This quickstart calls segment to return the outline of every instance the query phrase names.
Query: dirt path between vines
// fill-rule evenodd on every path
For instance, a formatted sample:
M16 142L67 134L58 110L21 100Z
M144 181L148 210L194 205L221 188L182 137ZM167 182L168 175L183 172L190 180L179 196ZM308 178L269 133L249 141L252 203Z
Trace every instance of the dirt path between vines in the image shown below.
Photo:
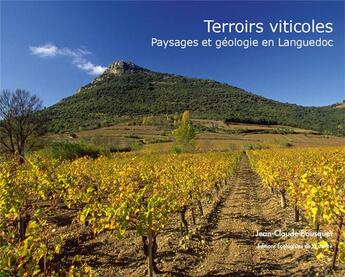
M282 249L260 249L256 246L261 242L269 245L281 243L281 244L306 243L300 238L262 237L256 237L256 231L273 231L277 229L288 230L294 228L299 229L298 224L294 223L286 214L291 214L290 210L283 210L280 208L276 197L273 197L271 193L262 186L258 177L252 170L247 156L243 155L239 166L238 173L232 188L222 204L217 219L217 225L207 234L210 240L211 247L203 261L197 265L189 272L189 276L212 276L216 277L225 276L314 276L314 260L309 250L303 249L292 250Z

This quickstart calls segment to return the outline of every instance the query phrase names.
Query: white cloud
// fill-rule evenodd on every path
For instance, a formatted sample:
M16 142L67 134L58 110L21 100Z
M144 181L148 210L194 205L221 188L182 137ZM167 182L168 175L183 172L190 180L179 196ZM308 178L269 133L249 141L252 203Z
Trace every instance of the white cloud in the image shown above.
M88 72L89 74L94 75L99 75L103 73L106 68L107 67L105 67L98 65L94 65L93 63L89 62L85 63L82 63L76 64L78 68L82 69L83 70Z
M35 55L42 58L51 57L61 56L70 58L73 64L78 68L86 72L91 75L101 75L105 70L107 68L100 65L96 65L89 61L89 60L84 57L93 53L83 49L78 48L76 49L72 49L64 47L65 48L59 48L51 43L47 43L40 46L30 46L29 49L32 55Z
M41 57L49 57L56 56L58 52L58 48L54 45L49 43L47 43L41 46L35 47L31 46L29 47L32 54Z

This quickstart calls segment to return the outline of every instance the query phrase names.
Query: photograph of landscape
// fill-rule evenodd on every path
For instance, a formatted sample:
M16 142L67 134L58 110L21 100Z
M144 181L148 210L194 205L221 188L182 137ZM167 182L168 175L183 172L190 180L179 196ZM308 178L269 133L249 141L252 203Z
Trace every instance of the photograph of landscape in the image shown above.
M0 277L59 276L137 277L316 276L345 276L345 1L333 1L6 1L0 0Z

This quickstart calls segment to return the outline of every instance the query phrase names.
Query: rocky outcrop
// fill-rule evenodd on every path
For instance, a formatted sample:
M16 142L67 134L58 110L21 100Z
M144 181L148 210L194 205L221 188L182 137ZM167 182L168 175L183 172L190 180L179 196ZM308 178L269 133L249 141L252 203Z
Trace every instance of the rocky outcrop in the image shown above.
M95 79L92 83L98 82L112 76L120 76L124 74L127 74L136 73L140 71L144 71L148 72L150 70L141 67L133 63L128 61L124 61L120 60L113 63L108 66L104 73Z
M108 67L103 74L112 74L117 76L126 73L134 73L140 71L145 71L145 69L131 62L121 61L117 61L108 66Z

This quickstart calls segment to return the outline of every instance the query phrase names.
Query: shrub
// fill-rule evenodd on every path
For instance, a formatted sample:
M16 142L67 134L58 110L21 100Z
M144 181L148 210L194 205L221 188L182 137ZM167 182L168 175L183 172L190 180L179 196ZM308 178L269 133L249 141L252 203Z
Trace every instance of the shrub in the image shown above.
M45 154L51 158L54 158L68 160L73 160L73 159L85 156L89 156L93 158L97 157L101 154L102 150L92 145L80 142L60 141L57 141L53 142L49 145L43 150L44 154Z
M291 143L289 142L283 142L279 144L281 145L280 146L284 148L287 148L295 146Z

